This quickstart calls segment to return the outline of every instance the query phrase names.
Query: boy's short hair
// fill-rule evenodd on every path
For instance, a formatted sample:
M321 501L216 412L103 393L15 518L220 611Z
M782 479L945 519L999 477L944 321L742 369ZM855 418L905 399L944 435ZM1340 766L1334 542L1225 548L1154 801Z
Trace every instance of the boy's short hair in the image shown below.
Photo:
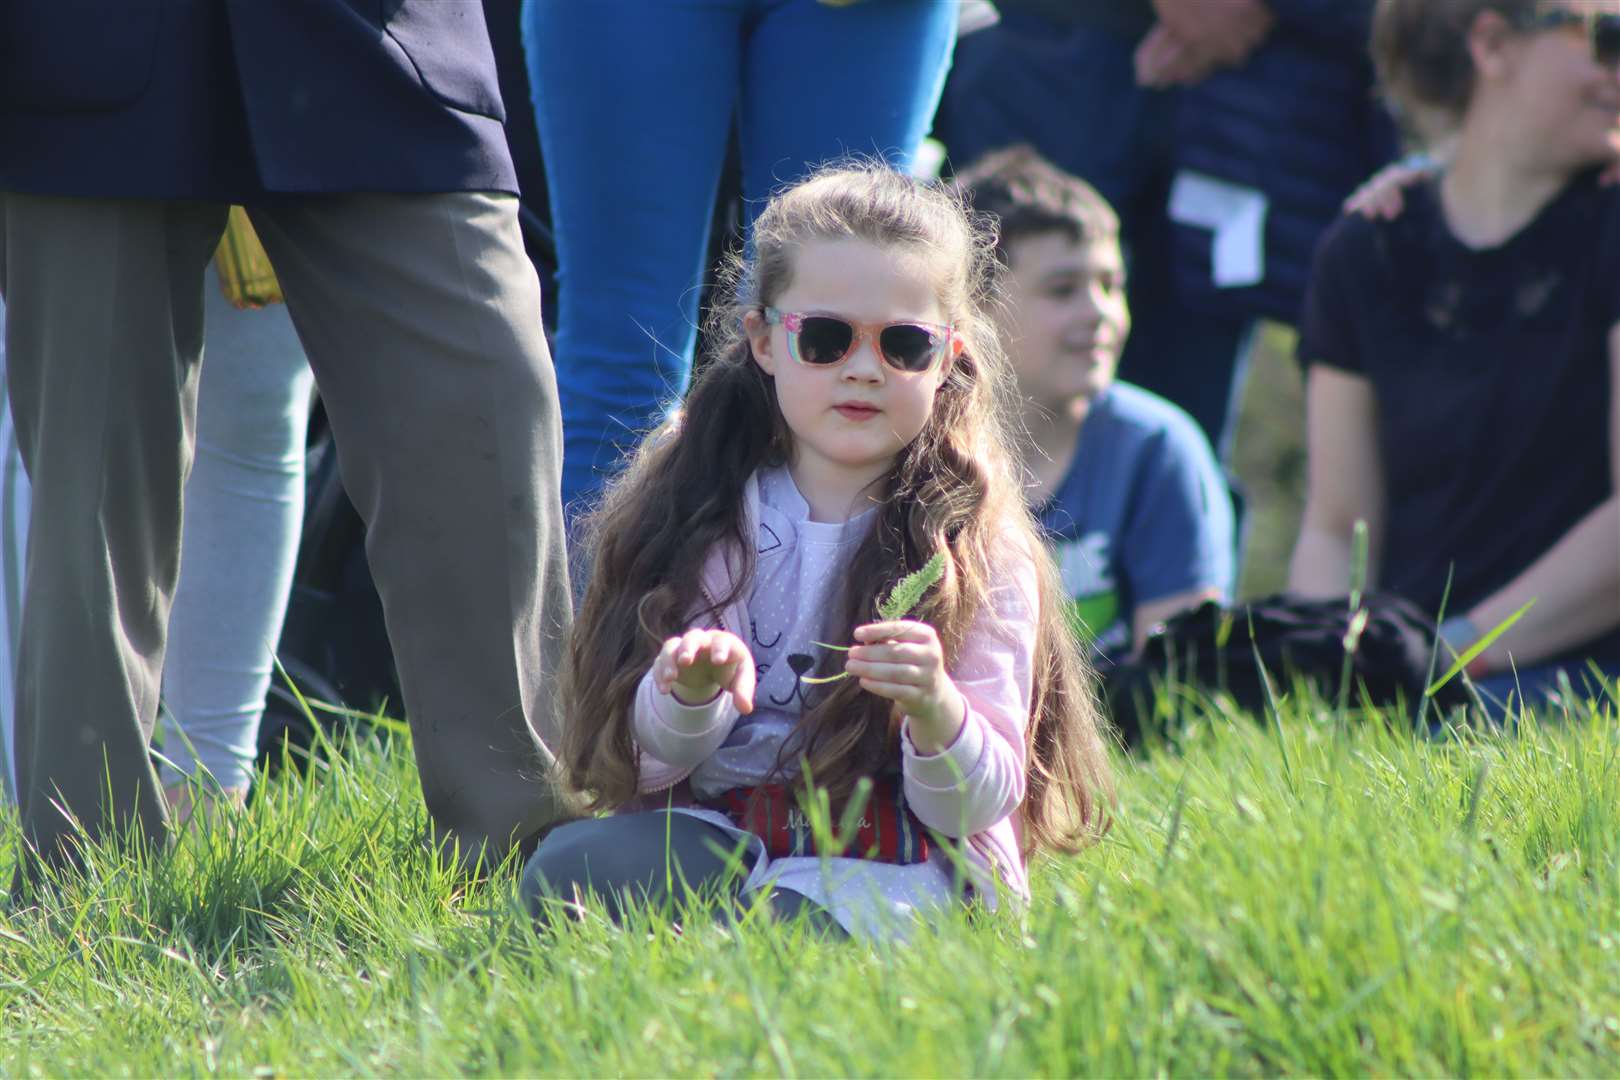
M994 217L998 223L996 253L1002 265L1009 265L1009 247L1022 239L1052 232L1063 232L1079 245L1119 241L1119 218L1106 199L1087 182L1056 167L1028 145L1018 145L986 155L956 175L956 181L974 210Z

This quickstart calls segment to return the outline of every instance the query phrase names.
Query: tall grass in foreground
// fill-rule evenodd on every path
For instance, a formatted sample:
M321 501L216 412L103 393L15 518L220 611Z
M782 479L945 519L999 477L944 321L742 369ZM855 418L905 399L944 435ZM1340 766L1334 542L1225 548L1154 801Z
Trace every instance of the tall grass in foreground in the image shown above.
M146 866L105 856L41 908L0 918L0 1074L623 1074L956 1075L1349 1073L1599 1075L1620 1064L1620 735L1608 703L1505 737L1465 735L1431 744L1368 721L1343 729L1320 700L1284 700L1281 731L1209 710L1182 743L1122 768L1122 801L1109 837L1085 856L1042 864L1027 916L951 920L901 946L823 942L799 925L716 925L699 912L652 915L621 931L592 920L543 937L511 905L512 875L471 887L433 868L420 841L425 821L406 748L366 744L307 781L276 781L240 821L189 832L177 851Z

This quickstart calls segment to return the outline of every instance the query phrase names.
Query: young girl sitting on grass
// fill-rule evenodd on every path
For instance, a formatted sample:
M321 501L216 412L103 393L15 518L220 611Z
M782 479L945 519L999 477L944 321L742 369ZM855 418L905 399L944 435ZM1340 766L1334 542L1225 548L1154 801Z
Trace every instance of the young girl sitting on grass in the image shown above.
M1037 848L1073 849L1096 829L1110 781L1094 698L1068 627L1055 573L1019 491L1005 430L1010 376L986 306L993 288L993 244L951 195L880 167L827 171L774 197L755 224L753 258L720 293L737 299L714 316L714 351L676 417L652 434L590 522L595 571L574 630L568 672L569 718L560 756L571 782L611 816L571 823L548 835L525 870L522 893L532 912L591 891L617 916L626 897L667 898L673 885L746 899L763 892L779 913L804 911L853 933L882 932L909 915L971 896L1027 895L1026 857ZM833 822L864 779L873 785L845 858L818 851L800 804L801 761L829 796ZM880 599L941 552L945 574L905 618L879 620Z

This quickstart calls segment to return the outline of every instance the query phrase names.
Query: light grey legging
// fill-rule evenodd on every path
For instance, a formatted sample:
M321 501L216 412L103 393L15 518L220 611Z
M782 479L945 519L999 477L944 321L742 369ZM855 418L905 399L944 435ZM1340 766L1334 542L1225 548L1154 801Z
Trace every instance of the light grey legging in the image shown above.
M225 788L246 786L250 780L260 722L296 560L304 507L304 449L313 379L284 304L240 311L225 299L211 268L207 278L205 359L200 380L195 459L186 490L180 579L172 609L162 691L167 708L160 728L166 785L203 770ZM0 781L8 795L16 789L11 750L16 618L20 606L29 495L7 406L0 428L0 611L4 640L0 642ZM0 343L4 340L4 306L0 302ZM3 377L3 348L0 344L0 381Z
M200 375L195 458L186 488L179 582L171 611L162 689L166 711L160 719L161 752L171 763L159 773L166 786L196 772L199 765L224 788L246 787L251 777L258 731L294 573L304 512L305 446L314 379L284 304L240 311L226 300L211 269L206 279L204 363Z

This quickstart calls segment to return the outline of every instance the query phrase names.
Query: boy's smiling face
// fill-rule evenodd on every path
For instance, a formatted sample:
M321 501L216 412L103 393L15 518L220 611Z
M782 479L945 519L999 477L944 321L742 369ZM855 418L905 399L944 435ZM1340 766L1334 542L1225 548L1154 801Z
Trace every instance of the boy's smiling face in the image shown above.
M1119 244L1112 236L1092 242L1077 241L1061 229L1012 240L1007 249L1009 266L1005 277L1009 306L1002 318L1004 338L1024 396L1035 405L1057 415L1081 408L1112 384L1131 324L1125 293L1125 271Z

